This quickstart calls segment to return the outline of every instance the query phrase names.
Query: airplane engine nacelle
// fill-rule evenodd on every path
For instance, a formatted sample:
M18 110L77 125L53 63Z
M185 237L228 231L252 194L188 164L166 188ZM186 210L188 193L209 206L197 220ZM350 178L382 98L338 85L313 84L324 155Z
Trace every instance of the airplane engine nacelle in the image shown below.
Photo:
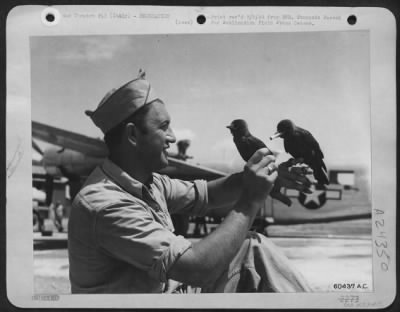
M97 158L88 156L76 151L66 149L54 148L50 148L45 151L43 158L43 162L46 172L51 175L55 176L59 176L63 175L61 168L71 175L86 175L90 174L95 167L103 162L104 158Z

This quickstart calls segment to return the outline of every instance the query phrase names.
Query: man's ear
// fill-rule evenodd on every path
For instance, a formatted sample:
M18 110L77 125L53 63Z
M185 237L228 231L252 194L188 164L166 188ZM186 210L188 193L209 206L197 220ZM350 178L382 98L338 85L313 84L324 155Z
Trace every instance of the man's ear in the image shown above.
M135 146L136 146L137 142L137 128L134 123L130 122L125 125L125 134L129 142Z

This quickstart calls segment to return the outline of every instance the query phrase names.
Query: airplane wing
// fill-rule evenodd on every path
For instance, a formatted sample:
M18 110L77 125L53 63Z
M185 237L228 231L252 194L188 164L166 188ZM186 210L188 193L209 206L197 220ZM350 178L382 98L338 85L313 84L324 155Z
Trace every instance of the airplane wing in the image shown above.
M106 145L102 140L89 137L37 122L32 121L32 136L40 140L72 150L79 152L88 156L99 158L106 157L108 153ZM172 177L191 180L194 179L213 179L227 175L227 173L213 169L208 167L195 164L180 160L170 156L168 167L163 169L161 173L166 174Z
M32 121L32 135L36 138L52 144L54 144L62 147L80 152L89 156L96 157L106 157L108 153L105 143L102 140L89 137L79 134L68 131L58 128L46 125L38 122Z

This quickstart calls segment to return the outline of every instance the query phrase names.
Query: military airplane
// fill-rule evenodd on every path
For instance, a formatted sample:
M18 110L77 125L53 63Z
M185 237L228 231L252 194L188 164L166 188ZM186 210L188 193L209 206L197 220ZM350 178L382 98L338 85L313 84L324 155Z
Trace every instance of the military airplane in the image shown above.
M291 224L325 222L366 218L371 218L371 208L369 186L367 172L362 168L336 168L331 166L329 173L330 183L329 187L313 186L314 190L312 194L305 194L292 189L281 190L294 202L290 207L278 201L268 198L256 221L258 221L261 229L270 224ZM64 177L68 179L68 185L71 199L77 193L85 178L96 166L102 163L107 154L106 144L100 139L93 138L40 123L32 120L32 146L42 157L40 161L34 161L33 166L43 166L45 174L45 181L42 185L46 194L46 205L52 201L53 185L56 178ZM169 165L160 172L174 178L178 178L186 180L199 179L210 180L225 176L231 173L240 171L241 168L234 168L221 164L198 164L188 160L192 157L185 154L190 142L178 142L178 153L169 155ZM35 140L45 141L53 146L42 150ZM219 218L223 216L223 207L220 214L215 214L211 217Z

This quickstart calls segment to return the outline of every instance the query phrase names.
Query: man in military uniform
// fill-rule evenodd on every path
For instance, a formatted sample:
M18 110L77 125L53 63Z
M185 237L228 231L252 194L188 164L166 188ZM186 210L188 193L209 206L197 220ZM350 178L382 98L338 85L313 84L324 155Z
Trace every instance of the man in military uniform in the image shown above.
M157 293L174 291L173 285L184 284L201 288L203 292L289 292L310 290L301 275L290 266L286 257L263 235L248 232L257 213L264 203L274 183L295 183L300 191L307 189L303 174L276 166L275 159L267 148L258 150L247 163L242 172L213 181L196 180L189 182L170 178L155 172L168 165L167 150L175 140L167 107L141 72L138 78L107 94L94 112L86 112L105 135L104 139L109 149L109 155L102 165L95 169L73 201L69 222L68 236L71 288L73 293ZM201 216L230 202L232 207L222 223L211 233L195 243L175 234L170 214L177 213Z

